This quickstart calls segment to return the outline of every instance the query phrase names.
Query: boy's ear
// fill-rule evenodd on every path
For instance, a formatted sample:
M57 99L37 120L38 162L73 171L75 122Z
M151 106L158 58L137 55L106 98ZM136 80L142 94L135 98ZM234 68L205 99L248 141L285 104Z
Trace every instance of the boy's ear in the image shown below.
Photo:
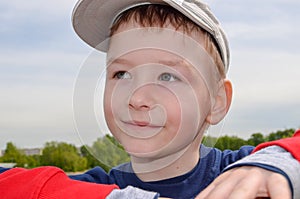
M224 118L228 111L230 107L232 100L232 85L230 81L228 80L222 80L219 85L218 88L216 95L214 98L215 99L212 105L211 110L211 111L206 119L206 120L209 124L214 125L218 123Z

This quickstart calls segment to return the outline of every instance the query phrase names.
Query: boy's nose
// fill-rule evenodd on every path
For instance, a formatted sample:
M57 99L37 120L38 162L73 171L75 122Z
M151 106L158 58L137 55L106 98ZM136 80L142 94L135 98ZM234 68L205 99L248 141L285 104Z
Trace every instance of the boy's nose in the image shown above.
M129 104L129 108L131 109L143 111L147 111L151 110L154 104L154 100L153 95L154 95L153 90L151 85L145 85L135 90L130 97Z

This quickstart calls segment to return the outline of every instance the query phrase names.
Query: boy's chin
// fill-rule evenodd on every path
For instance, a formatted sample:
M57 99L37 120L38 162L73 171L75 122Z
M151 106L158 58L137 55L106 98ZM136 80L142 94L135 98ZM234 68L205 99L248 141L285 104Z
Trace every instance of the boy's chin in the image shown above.
M135 147L129 146L130 147L125 147L125 149L129 155L133 158L136 158L143 159L151 161L151 159L154 160L162 159L170 157L177 156L176 154L180 153L181 150L176 149L171 147L166 146L158 148L142 146L138 147L138 145L135 145Z
M153 158L161 156L165 154L166 153L166 149L168 150L170 143L167 142L169 141L162 142L163 138L159 137L155 137L145 139L137 138L136 138L122 134L122 136L119 136L118 139L121 144L124 148L125 150L130 156L142 158Z
M165 155L166 155L165 150L161 147L156 148L152 146L150 146L148 147L143 144L139 145L141 144L136 143L134 146L132 145L129 146L123 145L126 151L131 157L140 158L150 158L156 159L161 157Z
M163 156L163 150L161 149L157 149L149 148L145 147L141 148L138 149L134 147L135 148L129 147L125 147L125 149L127 152L131 157L142 158L161 158L159 157Z

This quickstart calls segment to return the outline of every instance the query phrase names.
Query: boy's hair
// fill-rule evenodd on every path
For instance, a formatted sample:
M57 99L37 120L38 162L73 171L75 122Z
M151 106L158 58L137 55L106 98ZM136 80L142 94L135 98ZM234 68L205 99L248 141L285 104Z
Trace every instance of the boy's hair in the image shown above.
M219 69L221 76L224 77L228 70L230 61L230 54L228 40L219 22L207 5L200 0L78 0L78 1L74 8L72 16L73 27L75 31L81 39L94 48L103 52L107 52L109 46L110 30L112 30L113 34L120 24L132 19L142 26L153 26L164 27L170 24L181 31L191 32L196 30L200 33L203 32L205 43L204 45L206 50L215 62ZM115 24L113 28L111 29L113 24Z
M216 65L220 75L223 78L225 78L226 74L224 70L224 64L222 60L218 46L214 38L212 35L177 10L167 5L153 4L148 5L143 5L131 8L120 14L113 24L111 28L110 35L111 36L117 31L120 26L129 22L132 20L136 23L143 27L158 27L163 28L170 24L172 26L177 30L181 30L185 33L189 34L193 31L200 32L204 39L204 48L212 58Z

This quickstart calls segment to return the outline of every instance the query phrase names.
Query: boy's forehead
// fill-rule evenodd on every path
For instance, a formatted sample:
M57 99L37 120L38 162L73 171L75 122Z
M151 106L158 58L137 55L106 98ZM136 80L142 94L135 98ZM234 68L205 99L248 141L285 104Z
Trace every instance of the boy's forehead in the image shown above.
M210 57L203 46L203 41L200 39L196 39L187 34L169 28L147 27L145 28L139 27L133 28L126 29L115 34L109 39L109 48L107 54L108 60L112 60L123 55L133 51L144 49L155 49L159 52L166 51L176 55L176 54L188 59L189 57L198 56L203 56Z
M175 57L180 57L195 66L203 65L212 66L206 68L217 69L217 68L212 58L207 52L203 46L203 41L200 39L196 39L188 34L183 33L174 29L153 27L148 27L146 28L136 28L125 30L113 35L109 40L109 48L107 54L107 61L110 62L131 52L144 50L147 49L151 49L156 52L162 54L162 52L167 52ZM144 51L145 53L148 51Z
M174 29L151 27L144 28L133 28L115 33L110 39L109 49L107 53L107 60L108 64L116 60L119 61L126 57L126 61L130 63L130 60L139 59L147 61L148 57L150 61L158 62L158 61L165 65L170 65L175 64L183 60L187 62L203 76L207 77L206 81L210 81L209 85L214 83L219 78L217 67L214 62L203 46L201 39L197 40L189 35ZM136 57L132 56L136 54Z
M178 56L182 57L187 60L194 61L198 58L201 58L201 61L213 62L210 56L204 48L202 39L198 39L189 35L176 30L168 28L148 27L144 28L140 27L136 28L128 29L113 35L109 40L109 48L107 54L107 60L112 60L130 52L138 50L147 49L155 49L162 52L165 51Z

